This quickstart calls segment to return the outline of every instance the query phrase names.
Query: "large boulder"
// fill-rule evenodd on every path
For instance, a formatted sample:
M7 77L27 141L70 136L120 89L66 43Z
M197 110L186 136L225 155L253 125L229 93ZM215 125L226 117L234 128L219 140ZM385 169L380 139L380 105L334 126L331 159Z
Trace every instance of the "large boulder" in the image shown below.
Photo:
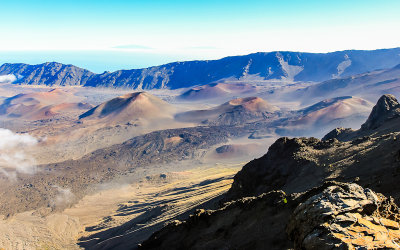
M356 184L351 183L331 183L331 185L309 198L298 206L294 211L287 227L287 231L289 236L294 242L295 249L387 249L399 248L400 237L399 218L399 212L397 207L391 199L375 193L369 189L365 189Z

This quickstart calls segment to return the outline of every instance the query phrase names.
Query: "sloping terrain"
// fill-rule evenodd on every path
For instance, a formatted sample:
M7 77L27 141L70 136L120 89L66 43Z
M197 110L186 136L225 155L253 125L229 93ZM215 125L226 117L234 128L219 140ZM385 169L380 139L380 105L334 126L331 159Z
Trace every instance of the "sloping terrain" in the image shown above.
M215 83L213 84L209 84L196 87L190 89L186 91L179 96L179 99L190 101L195 101L212 99L228 97L233 96L237 96L248 95L256 93L258 89L257 87L249 84L241 83Z
M59 115L65 115L69 113L73 113L76 115L85 111L93 107L93 106L87 103L79 102L82 99L73 95L73 93L58 89L54 89L47 92L37 92L25 94L21 94L5 99L0 106L0 115L13 119L18 118L26 120L34 120L47 119Z
M235 176L233 185L226 196L220 196L229 188L230 178L226 172L213 176L205 169L202 178L175 181L171 176L180 176L170 170L185 166L190 170L199 163L216 164L215 169L223 169L223 164L252 159L251 154L265 149L260 143L262 138L274 137L277 122L289 122L293 127L336 126L335 120L350 120L354 115L362 114L365 120L372 104L360 98L347 96L329 99L297 111L282 110L258 97L237 98L211 109L186 112L188 122L196 121L204 126L165 130L172 123L162 124L164 131L136 131L140 129L151 129L152 121L174 121L174 109L166 102L147 93L139 92L123 95L105 102L73 119L41 125L26 132L38 138L38 145L42 150L35 156L39 163L42 159L55 160L37 166L34 174L18 174L16 180L11 182L5 176L1 176L0 210L4 217L0 229L6 231L0 242L9 242L22 232L21 225L25 225L30 235L23 234L31 245L35 236L50 244L41 247L72 248L79 233L81 246L104 249L108 247L133 248L157 229L161 229L164 223L174 219L184 219L188 212L206 202L204 208L209 208L214 198L229 201L271 192L276 194L266 195L266 202L253 209L251 203L259 198L248 199L226 214L223 229L216 226L208 237L213 240L212 235L224 234L218 244L223 244L232 234L236 241L230 242L245 247L256 247L265 244L281 248L293 246L284 232L289 218L298 204L292 193L304 192L329 180L355 182L387 195L400 196L400 192L392 186L398 176L396 152L400 151L398 122L399 104L393 96L384 96L378 102L367 121L359 131L345 130L348 135L345 139L340 138L339 132L325 140L301 138L297 139L282 138L274 143L266 155L249 163ZM20 104L49 106L48 112L66 113L69 108L65 101L74 98L80 101L84 93L78 97L58 90L18 96L10 99L8 108ZM129 198L119 187L107 190L121 181L129 184L143 177L148 182L172 183L182 190L165 189L165 193L157 192L156 187L147 193L145 200L136 195L136 186L130 186ZM276 230L261 242L255 242L240 230L244 226L255 235L266 233L258 223L258 219ZM249 209L245 216L254 219L248 221L240 215L244 208ZM97 211L92 214L84 214L85 207ZM17 247L29 247L22 240ZM266 203L281 204L277 207L270 207ZM88 148L89 143L96 144L97 148ZM51 147L57 148L58 152L48 151ZM362 220L370 215L360 213ZM286 222L281 225L275 221L281 219ZM27 124L35 124L41 121L31 121ZM286 209L288 203L292 204L290 210ZM188 238L195 239L189 231ZM266 214L259 215L263 211L270 211ZM56 139L65 138L62 142ZM235 232L229 231L230 226Z
M357 75L325 81L304 89L299 92L297 97L305 102L313 100L317 97L330 98L345 95L352 95L361 96L368 99L374 99L384 94L400 95L400 89L399 85L400 81L400 64L394 67L382 70L378 70Z
M227 197L238 197L256 195L275 189L281 189L288 192L302 192L312 187L320 184L326 179L333 179L343 181L350 181L357 179L360 184L373 188L377 191L385 194L394 196L396 199L400 198L400 191L390 186L396 178L398 161L397 154L400 148L397 138L400 133L398 122L400 115L397 109L397 105L393 105L394 109L390 112L384 112L376 114L375 110L385 110L381 106L385 104L385 100L392 97L383 96L373 109L372 116L379 116L381 121L376 129L359 129L364 132L363 137L355 137L349 141L340 141L333 139L324 141L314 138L280 138L272 145L266 155L247 164L235 177L235 181ZM386 126L391 126L391 131L386 130ZM377 133L381 128L385 133ZM370 120L363 124L369 124ZM387 180L382 183L382 179Z
M215 202L222 194L228 190L232 182L232 178L238 166L225 166L217 168L202 167L180 172L174 172L148 176L141 182L128 188L131 193L127 194L127 188L118 190L110 190L109 195L100 195L111 201L115 200L115 192L120 192L125 195L125 200L117 205L112 212L111 212L99 222L86 228L79 240L79 245L91 249L132 249L136 248L138 244L150 236L152 232L162 228L165 222L175 219L184 218L194 211L195 208L204 207L212 207ZM87 199L83 199L82 205L78 204L76 208L68 209L64 212L72 216L87 206ZM107 205L107 200L101 204ZM93 198L100 196L96 194ZM82 210L81 214L86 214Z
M80 85L84 85L88 79L94 75L94 73L84 69L71 65L65 65L60 63L52 62L35 65L21 64L23 63L15 64L3 64L0 68L0 75L7 75L11 74L19 78L18 82L22 84L39 85L47 85L51 86L56 85L63 86Z
M287 195L282 190L269 192L256 197L247 197L225 204L217 210L198 210L185 221L175 221L154 234L139 246L139 249L297 249L397 249L400 242L399 209L391 199L355 184L332 182L327 182L302 194Z
M393 196L397 202L400 198L400 190L397 186L400 146L398 138L400 134L399 118L400 120L399 104L393 96L388 95L381 98L375 106L370 116L359 131L365 133L362 138L355 136L350 141L339 141L335 138L323 141L313 138L280 138L270 147L266 155L247 164L235 175L233 183L225 198L228 202L216 211L199 211L184 222L176 222L157 232L141 245L143 249L153 249L160 248L169 249L186 248L201 249L238 247L248 249L275 248L284 249L293 248L293 239L295 249L329 249L336 248L351 249L355 247L376 248L397 248L399 243L399 210L392 199L374 193L355 184L338 183L333 181L353 182L377 191L387 196Z
M187 160L200 160L212 146L228 142L228 138L235 138L247 136L254 130L256 125L237 126L197 127L165 130L157 131L132 138L120 144L97 150L79 159L37 166L38 170L34 175L19 175L17 182L11 182L6 178L0 179L2 188L0 195L0 214L12 214L50 206L54 209L64 209L66 204L55 206L51 202L59 192L55 185L71 191L77 200L96 189L96 185L109 182L116 178L141 170L152 169L154 165L170 164Z
M370 136L376 137L390 133L397 130L398 125L396 122L398 117L400 113L400 105L397 100L393 95L383 95L378 101L374 107L366 122L362 124L360 130L353 130L349 128L337 128L328 133L322 140L337 139L343 141L349 141L359 137Z
M373 104L361 98L349 96L344 96L324 100L308 107L291 113L288 118L284 118L275 122L274 124L277 128L278 133L282 135L293 135L312 134L316 136L322 133L326 133L328 129L336 127L354 127L359 125L365 120L369 113Z
M294 81L322 81L366 72L384 68L390 68L400 63L399 48L368 51L352 50L327 53L278 52L258 53L241 56L227 57L217 60L178 62L142 69L122 70L100 74L94 74L88 71L69 65L64 65L57 63L49 63L38 65L14 64L5 64L0 67L0 75L13 74L19 78L18 83L25 84L68 85L80 85L96 87L123 87L137 89L175 89L207 84L226 79L246 80L251 79Z
M209 207L209 203L229 188L234 174L239 166L226 166L217 168L210 166L204 166L188 170L171 165L163 167L161 174L150 174L136 173L113 184L109 183L102 185L102 191L86 196L76 204L63 211L49 213L44 210L34 210L16 214L0 221L0 246L6 249L83 249L103 249L116 248L123 249L135 247L142 241L150 236L152 232L162 227L165 222L175 217L179 218L187 216L188 212L199 207ZM63 203L68 197L65 192L60 192L54 202ZM80 246L76 244L79 237Z
M101 104L81 115L79 117L82 121L89 120L96 120L104 124L110 123L119 124L140 120L151 120L163 118L173 118L174 108L164 101L156 97L145 92L134 92L136 93L127 94L113 99Z
M275 112L279 111L279 108L268 103L264 100L258 97L247 97L245 98L237 98L213 108L206 110L197 110L176 114L176 120L184 122L195 122L204 124L223 125L235 125L248 123L260 120L266 120L271 117L276 116Z

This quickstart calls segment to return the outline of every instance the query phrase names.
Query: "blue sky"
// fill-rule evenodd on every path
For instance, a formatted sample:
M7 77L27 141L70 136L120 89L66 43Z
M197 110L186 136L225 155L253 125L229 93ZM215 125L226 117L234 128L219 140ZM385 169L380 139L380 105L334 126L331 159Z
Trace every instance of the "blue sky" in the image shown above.
M150 0L77 1L1 0L0 19L0 64L6 61L15 62L39 63L48 60L74 64L99 72L121 68L144 67L179 60L204 59L215 59L223 56L245 54L261 51L288 50L297 51L324 52L347 49L372 49L396 47L400 46L400 14L400 0L337 0L333 1L295 0L267 1L255 0L240 1L234 0L172 1Z

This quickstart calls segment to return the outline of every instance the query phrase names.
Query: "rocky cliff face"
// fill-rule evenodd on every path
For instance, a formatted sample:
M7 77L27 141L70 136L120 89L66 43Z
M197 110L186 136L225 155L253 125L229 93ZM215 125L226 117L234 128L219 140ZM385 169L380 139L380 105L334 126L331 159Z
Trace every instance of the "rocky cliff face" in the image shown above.
M228 57L218 60L178 62L142 69L122 70L100 74L95 74L71 65L64 65L56 63L48 63L37 65L15 64L5 64L0 67L0 75L12 74L23 77L18 82L25 84L66 85L75 85L111 87L124 87L138 89L161 89L165 88L174 89L206 84L225 79L239 79L243 80L256 77L262 80L272 79L293 81L320 81L357 74L382 68L390 68L400 63L400 48L369 51L342 51L324 54L316 53L282 52L257 53L244 56Z
M378 102L367 121L359 131L337 129L328 134L323 140L312 138L280 138L270 147L266 155L247 164L239 171L231 188L227 195L228 199L235 199L239 197L256 195L277 189L281 189L287 192L303 192L310 188L321 184L324 179L333 179L343 181L351 181L357 178L359 183L372 187L380 192L387 192L400 199L400 190L391 188L389 183L394 182L398 173L400 145L399 141L400 131L397 100L392 96L384 95ZM340 141L335 138L347 136L347 140ZM386 182L382 182L380 178L388 178Z
M349 128L337 128L333 130L321 139L323 140L336 139L342 141L350 141L360 137L371 136L375 137L393 132L399 131L398 124L400 117L400 105L397 100L393 95L386 94L381 97L373 108L366 122L361 125L361 129L357 130L353 130Z
M393 200L356 184L333 182L327 182L322 185L312 189L302 194L287 195L281 191L274 191L255 197L243 198L229 203L217 210L199 210L186 221L175 221L153 235L140 245L140 249L294 249L348 249L397 248L400 241L399 211Z
M285 226L293 208L292 206L285 203L286 195L281 191L275 191L256 197L248 197L229 203L217 210L198 210L187 221L175 221L151 236L148 240L143 243L139 249L287 249L292 247L292 243L288 239L285 233Z
M176 222L157 232L141 245L143 249L167 248L172 249L289 249L348 249L399 248L400 238L400 212L393 200L400 200L400 189L397 184L400 173L400 126L397 118L392 118L398 107L397 100L391 96L383 96L378 102L366 123L367 130L347 131L362 136L346 141L340 141L335 138L324 140L313 138L280 138L270 147L266 155L247 164L238 172L221 208L214 211L200 211L184 222ZM341 134L342 129L338 129L336 134Z
M361 126L361 130L370 130L379 128L383 123L391 119L398 117L400 117L400 105L397 100L393 95L383 95L378 101L376 105L374 107L370 115L365 123Z
M256 196L269 191L280 189L288 182L288 178L293 178L293 176L301 175L301 172L321 172L316 163L314 156L308 152L311 151L321 143L317 138L298 138L290 139L285 137L277 140L269 149L266 155L252 161L247 164L235 175L233 184L227 195L228 199L233 200L241 197Z

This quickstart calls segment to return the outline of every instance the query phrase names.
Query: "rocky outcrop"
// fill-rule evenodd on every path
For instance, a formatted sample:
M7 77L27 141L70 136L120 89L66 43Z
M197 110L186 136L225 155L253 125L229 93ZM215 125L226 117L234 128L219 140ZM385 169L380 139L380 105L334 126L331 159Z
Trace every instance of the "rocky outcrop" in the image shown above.
M280 138L270 147L266 155L247 164L237 173L220 209L209 211L200 211L184 222L175 222L154 234L140 246L144 249L287 249L348 249L399 248L400 240L400 212L391 196L398 200L400 196L400 190L398 186L400 154L400 126L392 126L389 133L376 135L371 132L368 136L359 137L345 142L334 139L321 140L314 138ZM378 103L377 107L388 107L387 109L375 108L372 117L385 117L386 111L396 107L393 97L383 96ZM370 119L371 124L380 124L377 129L385 128L393 119ZM338 129L336 134L340 135L342 129Z
M398 168L400 159L399 155L400 149L399 132L394 132L376 137L362 137L346 142L341 142L335 139L324 141L313 138L282 138L277 140L269 149L268 153L262 157L254 160L245 165L242 170L238 172L231 187L226 196L226 200L232 200L246 196L252 196L278 189L282 190L288 193L304 192L313 187L320 185L324 180L351 181L357 180L358 183L382 193L393 196L398 200L400 196L400 188L395 184L400 175Z
M330 133L322 140L314 138L290 138L284 137L277 140L269 149L265 155L248 163L237 174L234 178L234 182L226 197L226 200L233 200L241 197L259 195L265 192L280 189L288 193L303 192L320 184L327 179L342 181L352 181L357 178L359 183L375 189L380 192L400 198L400 189L392 188L398 174L397 168L399 160L400 144L398 138L400 134L400 128L398 121L387 117L393 117L397 109L382 114L381 109L375 108L370 117L386 117L381 120L369 119L369 121L379 121L380 126L376 130L354 131L347 129L338 129ZM396 103L393 99L383 96L375 107L387 103ZM341 136L347 136L351 139L342 141ZM378 124L375 122L368 122L368 124ZM390 108L397 105L386 105ZM386 179L384 183L381 178Z
M140 245L140 249L293 249L348 249L397 248L400 241L399 210L392 199L352 183L327 182L302 194L287 195L281 191L274 191L255 197L242 198L226 204L218 210L199 210L186 221L175 221L154 234L146 241Z
M400 130L398 125L400 118L400 105L397 100L394 96L389 94L385 94L379 98L378 102L373 108L366 122L362 124L360 130L353 130L349 128L337 128L333 130L324 136L321 140L327 140L335 138L340 141L349 141L354 140L358 138L369 136L378 137L392 132L396 132Z
M400 105L397 100L393 95L383 95L378 101L376 105L374 106L370 115L365 123L361 125L361 130L371 130L376 129L382 125L385 122L391 119L398 117L400 117Z
M341 76L347 76L383 68L390 68L400 63L399 53L400 48L382 50L366 51L342 51L324 54L320 53L280 52L258 53L242 56L227 57L219 60L176 62L143 69L121 70L113 72L105 72L101 74L94 74L71 65L64 65L57 63L47 63L38 65L16 64L5 64L0 67L0 75L13 74L22 78L18 81L23 84L68 85L80 85L98 87L122 87L136 89L174 89L208 84L225 79L239 79L244 80L248 77L252 78L257 77L262 80L270 79L296 81L320 81L327 80ZM344 61L352 61L345 69L339 69Z
M398 249L400 244L399 210L392 200L356 184L332 183L321 192L309 198L298 206L294 211L287 227L287 232L291 240L293 240L295 249Z
M281 191L275 191L255 197L251 197L240 199L236 201L228 203L223 207L217 210L199 210L186 221L175 221L154 234L138 248L140 249L287 249L292 247L292 243L288 239L285 233L285 227L293 207L289 205L285 193Z
M340 127L341 128L336 128L331 131L322 138L322 140L326 141L327 140L336 139L340 136L342 136L349 133L354 132L354 130L350 128L346 128Z
M270 147L265 155L248 163L235 175L233 184L227 195L227 200L232 200L242 197L259 195L273 190L282 189L291 175L297 175L306 168L310 171L318 171L318 165L313 156L305 153L321 142L315 138L294 138L292 139L285 137L279 139L273 144Z

